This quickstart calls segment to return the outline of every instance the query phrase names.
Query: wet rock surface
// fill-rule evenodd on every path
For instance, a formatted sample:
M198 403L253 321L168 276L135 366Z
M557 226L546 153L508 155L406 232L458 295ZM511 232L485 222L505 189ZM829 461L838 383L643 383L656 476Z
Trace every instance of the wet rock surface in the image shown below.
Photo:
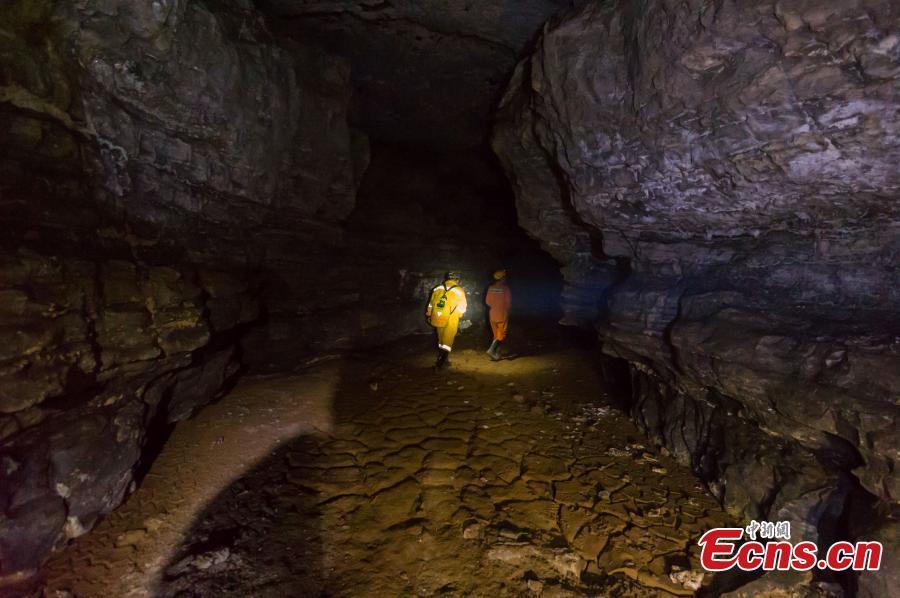
M597 328L607 354L628 363L634 419L706 480L730 511L743 517L790 518L809 537L860 536L861 528L837 532L856 485L884 501L882 513L896 512L900 357L896 263L898 259L897 94L900 71L896 4L877 1L825 5L815 2L658 2L639 7L629 2L593 2L550 22L531 57L521 62L502 103L493 143L515 187L520 223L563 263L566 321ZM888 516L883 525L895 528L895 517Z
M656 596L663 590L689 596L704 580L697 570L696 538L708 528L729 521L715 500L686 468L653 449L624 415L602 402L586 404L585 388L599 384L590 353L558 349L546 339L541 347L518 342L519 359L491 363L480 351L460 350L450 371L438 377L430 371L431 356L399 348L336 363L337 383L330 398L331 423L289 439L237 480L229 480L213 501L197 501L202 508L180 543L154 544L153 535L136 539L139 553L133 557L122 545L136 513L167 507L141 490L117 515L121 532L106 525L50 564L47 589L89 594L129 587L113 585L126 571L133 582L159 583L152 595L378 595L411 593L473 595L585 595ZM256 413L244 414L232 401L246 403L244 388L252 388L274 410L304 388L279 375L243 383L223 404L232 416L215 429L249 425ZM225 437L220 450L241 453L228 431L219 432ZM112 567L113 576L84 560L88 557ZM155 470L153 474L180 480L176 471ZM165 566L146 568L142 563L157 562L165 555Z

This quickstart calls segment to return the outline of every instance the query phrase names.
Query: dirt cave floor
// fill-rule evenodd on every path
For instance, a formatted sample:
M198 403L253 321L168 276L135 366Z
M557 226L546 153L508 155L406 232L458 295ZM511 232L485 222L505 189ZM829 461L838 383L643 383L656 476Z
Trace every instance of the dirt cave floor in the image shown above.
M142 483L126 504L54 557L43 570L43 593L48 596L388 596L451 594L471 596L568 595L650 596L693 593L700 581L696 540L707 529L729 523L714 499L688 470L651 446L614 403L598 372L594 350L573 347L555 329L512 344L519 356L493 363L483 353L487 343L473 331L462 334L449 371L434 374L431 341L419 336L370 353L335 356L290 374L247 376L222 400L176 427Z

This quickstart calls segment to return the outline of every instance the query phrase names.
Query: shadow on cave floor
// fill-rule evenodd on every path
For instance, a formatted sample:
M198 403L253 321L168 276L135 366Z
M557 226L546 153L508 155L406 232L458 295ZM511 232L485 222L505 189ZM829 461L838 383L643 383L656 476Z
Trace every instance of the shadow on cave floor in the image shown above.
M716 503L689 471L645 444L634 426L616 409L598 373L593 349L578 347L555 329L543 328L511 344L519 359L493 363L482 353L487 341L471 330L462 335L449 372L433 374L431 339L416 336L372 352L350 354L299 375L254 376L243 380L229 396L178 427L143 485L120 510L46 566L47 596L64 589L78 596L249 596L520 595L530 592L654 596L662 589L689 595L697 536L727 520ZM676 581L667 575L674 565L685 569Z

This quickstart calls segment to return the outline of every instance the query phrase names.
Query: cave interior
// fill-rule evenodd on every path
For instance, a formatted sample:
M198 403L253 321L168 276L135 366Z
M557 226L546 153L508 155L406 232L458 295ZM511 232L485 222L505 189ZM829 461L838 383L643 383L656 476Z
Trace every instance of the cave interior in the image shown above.
M891 0L233 0L82 1L8 0L0 30L0 596L569 595L896 596L900 583L900 480L900 173L900 4ZM741 527L755 521L790 522L791 542L879 541L884 549L880 571L828 570L712 573L699 567L697 538L711 526ZM436 370L434 332L424 314L429 294L455 270L469 301L448 367ZM498 269L506 269L513 301L501 360L491 360L486 289Z

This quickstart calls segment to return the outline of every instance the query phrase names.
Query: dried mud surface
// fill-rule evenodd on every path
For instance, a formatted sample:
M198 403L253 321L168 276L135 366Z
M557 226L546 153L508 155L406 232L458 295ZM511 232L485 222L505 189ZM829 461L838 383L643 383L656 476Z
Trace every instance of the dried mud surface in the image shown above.
M177 428L140 488L124 506L44 567L45 593L51 596L251 596L524 595L656 595L667 592L690 595L698 582L696 540L705 529L726 523L726 516L689 471L652 447L627 418L611 406L610 396L591 364L593 354L546 339L524 346L517 358L492 364L469 338L456 353L450 371L434 374L427 342L417 338L377 354L345 356L298 374L248 378L223 400Z

